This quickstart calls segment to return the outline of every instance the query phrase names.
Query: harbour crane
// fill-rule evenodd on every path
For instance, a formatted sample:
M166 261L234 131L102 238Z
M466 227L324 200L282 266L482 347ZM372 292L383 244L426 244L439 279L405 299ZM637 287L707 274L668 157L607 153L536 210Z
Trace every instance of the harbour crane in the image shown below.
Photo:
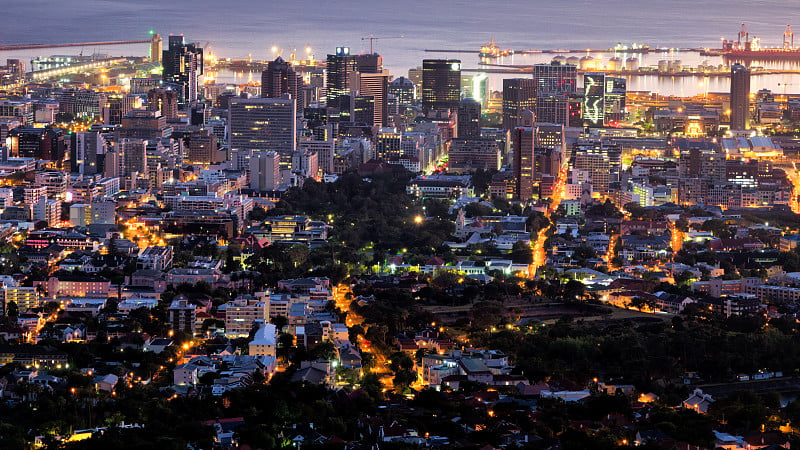
M373 41L377 40L394 39L401 39L405 37L403 36L393 36L385 37L387 36L381 37L376 37L372 35L369 36L360 38L362 41L369 40L370 42L370 54L374 53L373 52Z

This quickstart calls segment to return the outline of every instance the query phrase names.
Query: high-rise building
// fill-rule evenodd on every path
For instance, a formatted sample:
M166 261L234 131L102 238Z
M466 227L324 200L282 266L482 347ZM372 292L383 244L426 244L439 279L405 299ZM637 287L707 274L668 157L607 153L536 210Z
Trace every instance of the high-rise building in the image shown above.
M364 122L371 126L375 126L382 127L386 125L388 114L388 90L389 70L383 70L379 72L357 72L351 73L351 79L350 83L351 89L361 96L369 96L373 98L373 116L369 120ZM378 56L376 55L365 55L368 56Z
M514 157L513 166L514 174L516 181L516 196L519 200L526 201L531 199L534 191L533 186L535 179L535 158L534 160L537 133L532 112L526 111L523 115L521 126L511 130L511 140Z
M577 66L569 64L561 64L557 62L547 64L538 64L534 65L533 76L537 95L571 94L577 91Z
M747 130L749 123L750 70L742 64L738 63L731 67L730 109L731 111L730 118L731 130Z
M523 111L528 110L533 111L535 107L536 97L535 83L533 79L527 78L516 78L512 79L503 79L503 97L502 105L503 115L503 128L507 130L513 129L520 125L520 122Z
M295 100L287 98L231 98L228 112L229 134L229 146L231 150L251 150L274 151L279 153L286 169L290 163L290 158L296 147L296 113Z
M86 175L93 175L97 173L97 155L104 153L105 147L105 141L99 132L85 131L87 132L78 132L71 135L72 144L70 148L71 156L70 155L71 172Z
M396 97L400 105L411 105L416 97L416 91L414 83L406 77L399 77L389 83L389 93Z
M141 107L141 99L138 95L115 94L108 94L105 103L101 109L101 116L104 124L115 125L121 124L122 118L128 114L133 109Z
M41 160L54 161L58 167L64 163L67 146L63 130L59 128L35 128L19 127L10 131L6 141L9 145L9 154L12 156L34 158Z
M171 89L159 88L148 90L146 106L148 110L156 110L161 112L161 115L168 119L176 119L178 115L178 97L177 92Z
M351 97L350 96L351 104L349 109L350 113L350 121L359 124L363 124L371 128L375 119L376 111L376 102L375 97L368 95L356 95ZM346 97L341 97L342 99Z
M605 109L604 120L606 124L619 121L624 120L626 113L626 97L627 93L626 86L627 83L625 78L617 77L605 77L605 83L606 87L605 92Z
M190 164L195 164L203 166L220 163L226 161L226 152L218 148L217 136L207 129L193 130L185 136L185 144L186 156L184 161Z
M575 94L577 87L577 68L573 65L554 62L549 64L535 64L533 74L536 95L535 110L537 121L541 122L556 123L567 125L569 121L569 97Z
M350 74L357 71L357 60L354 55L350 55L350 51L349 47L337 47L335 53L327 55L326 78L326 102L329 107L339 107L339 97L350 94L350 84L351 78Z
M155 139L169 137L172 135L172 127L167 126L166 119L159 110L130 110L127 115L122 118L122 126L118 131L119 138Z
M467 98L460 101L459 103L457 117L457 136L460 138L469 138L480 137L481 133L482 120L481 113L481 104L475 100Z
M376 53L372 53L370 54L362 54L356 56L357 71L363 73L374 73L383 71L383 57Z
M280 172L280 156L274 152L254 152L250 157L249 164L250 188L255 191L260 192L273 191L277 188L281 181Z
M162 52L162 62L163 68L162 77L165 82L179 85L178 96L178 104L182 109L198 99L198 81L204 70L203 49L197 45L185 43L183 36L169 36L168 49Z
M292 99L298 99L299 92L299 88L302 84L302 80L298 79L298 75L294 70L291 65L279 56L275 60L268 63L267 69L262 72L261 83L261 98L280 98L285 94L290 94Z
M423 111L426 113L432 110L441 109L448 109L455 110L460 99L461 81L461 60L430 60L423 60L422 89L422 101Z
M584 100L582 113L584 121L589 127L601 127L604 125L605 111L605 95L606 91L605 80L605 74L596 72L588 72L584 74Z

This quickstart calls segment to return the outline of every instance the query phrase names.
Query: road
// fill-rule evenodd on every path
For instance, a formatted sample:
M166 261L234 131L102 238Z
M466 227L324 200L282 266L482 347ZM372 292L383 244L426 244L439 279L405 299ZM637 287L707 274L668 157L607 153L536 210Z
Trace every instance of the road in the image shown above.
M531 278L535 278L537 270L546 263L546 255L545 242L547 239L547 231L553 227L552 223L550 226L540 230L535 240L532 244L533 261L529 270ZM553 190L552 201L544 213L546 218L550 219L552 212L556 210L560 204L564 195L568 169L566 162L562 167L557 179Z
M383 353L371 345L370 341L366 340L363 336L359 335L356 343L359 349L365 352L368 352L375 356L375 363L374 367L370 369L371 373L377 374L380 378L383 385L384 389L392 389L391 372L388 367L388 361ZM365 327L365 333L368 328L364 324L364 318L351 309L351 299L346 298L351 291L348 285L343 284L339 284L335 290L333 296L336 307L340 310L346 313L345 325L349 328L356 325L360 325Z
M792 211L796 213L800 213L800 205L798 199L800 196L800 177L795 163L792 163L792 168L787 168L785 171L787 178L792 185L792 197L789 202L790 207Z

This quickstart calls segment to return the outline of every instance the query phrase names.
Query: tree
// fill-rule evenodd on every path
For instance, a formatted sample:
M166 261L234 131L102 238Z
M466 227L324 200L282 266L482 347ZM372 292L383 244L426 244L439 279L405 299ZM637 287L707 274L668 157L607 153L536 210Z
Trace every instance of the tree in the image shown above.
M6 306L6 316L11 317L16 317L19 315L19 311L18 306L16 302L12 300Z
M513 244L511 252L511 258L514 263L523 264L531 264L533 260L533 255L532 250L530 246L527 242L523 241L518 241Z
M267 217L267 213L264 208L260 206L255 206L249 214L248 219L252 221L259 221L257 222L264 221Z

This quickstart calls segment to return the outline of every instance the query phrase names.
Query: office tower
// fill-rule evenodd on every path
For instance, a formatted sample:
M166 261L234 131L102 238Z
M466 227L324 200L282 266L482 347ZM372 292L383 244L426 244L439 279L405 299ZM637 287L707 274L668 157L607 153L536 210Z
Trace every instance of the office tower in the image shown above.
M507 130L512 130L521 124L520 122L523 111L529 110L533 111L535 107L536 97L535 83L533 79L525 78L516 78L512 79L503 79L502 104L503 118L503 128Z
M407 78L403 77L400 77L390 82L388 90L390 95L394 95L397 99L400 105L411 105L416 97L415 86L413 82Z
M535 127L527 126L529 127L518 127L511 131L512 146L514 154L513 170L516 181L516 198L523 201L531 200L533 193L533 186L535 178L534 156L534 152L536 140L536 132Z
M177 92L171 89L159 88L155 88L148 91L147 94L146 108L149 110L160 111L162 116L163 116L167 119L176 119L178 116L178 96Z
M349 95L351 78L350 74L357 71L357 60L355 56L351 55L349 47L337 47L335 53L327 55L326 90L326 102L329 107L339 107L339 98L345 95Z
M555 94L551 95L543 94L537 96L535 110L536 118L538 122L565 124L569 123L569 96L564 94Z
M223 162L226 160L226 152L218 147L217 136L207 129L194 130L184 137L186 154L184 162L191 164L206 166Z
M533 75L535 84L536 95L544 94L548 95L563 94L571 94L577 91L577 68L575 65L553 62L549 64L538 64L534 65Z
M375 146L375 151L378 158L386 160L403 155L402 145L403 141L403 135L394 128L384 128L386 129L381 129L377 136Z
M139 139L121 139L116 143L115 150L118 156L117 163L119 167L118 176L130 176L134 174L147 174L147 141Z
M296 147L296 113L295 100L286 98L231 98L228 112L229 136L229 149L234 150L251 150L274 151L279 153L286 167L290 164L290 158Z
M554 62L549 64L535 64L533 74L536 95L535 110L537 121L543 122L565 124L569 124L569 97L575 93L577 88L577 68L573 65Z
M583 98L583 94L579 93L575 93L568 96L568 122L565 126L578 128L583 127L582 112Z
M171 136L172 132L172 128L167 126L166 121L166 117L162 115L160 111L144 110L131 110L122 119L121 127L117 133L119 138L157 139Z
M183 36L169 36L168 49L162 52L162 63L163 67L162 78L166 83L173 83L179 86L178 93L178 104L182 109L198 99L198 79L204 72L203 49L195 44L188 44L184 42Z
M480 137L464 138L460 137L452 140L449 151L448 173L460 173L467 172L479 169L488 170L498 170L501 166L501 150L497 140L492 137Z
M461 79L461 60L423 60L422 89L422 106L425 113L438 109L447 109L456 110L460 99Z
M626 79L617 77L605 77L605 83L606 87L605 92L605 115L604 119L606 124L610 124L624 120L626 111Z
M488 76L484 73L477 73L473 74L461 74L461 98L471 98L479 102L482 108L486 108L488 105L489 96L488 81Z
M574 169L581 170L588 172L590 176L593 192L603 195L607 195L609 185L611 168L608 159L599 153L589 153L577 152L575 158Z
M149 55L151 62L160 62L162 59L163 46L162 39L159 33L155 33L151 39L150 48L150 55Z
M259 192L273 191L277 188L281 181L280 172L280 156L275 152L270 152L260 151L258 152L253 152L249 160L249 167L250 189Z
M514 158L513 165L514 176L516 181L516 198L523 201L531 200L533 193L533 185L535 178L535 161L534 159L537 133L535 125L535 119L534 114L530 111L525 111L522 117L521 126L517 127L511 131L511 139Z
M584 74L584 89L583 118L585 123L590 127L601 127L604 125L605 109L605 74L596 72L588 72Z
M105 141L99 132L86 131L88 132L78 132L71 135L72 144L70 150L71 154L70 158L71 168L71 172L86 175L92 175L96 174L98 170L97 163L97 155L105 153Z
M89 90L71 89L66 89L56 96L59 103L59 111L63 113L68 113L78 117L88 117L93 118L101 116L101 109L106 103L106 94Z
M284 60L279 56L273 61L269 62L267 69L262 72L261 83L261 98L280 98L285 94L290 94L292 98L298 100L299 94L299 87L302 86L302 81L289 63Z
M374 73L383 71L383 57L376 53L370 54L364 54L356 56L356 63L358 72L367 73Z
M10 131L6 141L9 148L9 153L11 156L32 158L43 160L54 161L59 168L64 162L67 146L63 130L59 128L35 128L19 127Z
M376 113L376 102L374 96L362 95L356 95L351 98L351 105L349 109L350 113L350 121L357 124L362 124L370 127L374 126L373 123ZM339 99L343 99L346 97L342 97Z
M356 93L356 96L368 96L373 98L373 116L363 120L351 119L355 122L363 122L370 126L382 127L386 125L388 114L388 88L389 70L384 70L379 72L355 72L350 74L351 78L350 84L352 91ZM365 55L368 56L378 56L376 55Z
M482 120L481 113L481 104L477 101L469 98L460 101L458 106L457 121L457 137L462 138L469 138L480 137L481 133Z
M139 95L143 94L147 94L150 90L162 87L165 85L163 79L159 78L130 78L130 94Z
M730 111L731 109L730 120L730 126L731 130L744 130L748 129L749 121L749 105L750 83L750 70L742 64L736 63L731 68Z
M137 95L114 94L109 94L106 99L105 103L101 109L101 116L104 124L115 125L121 124L121 120L127 113L136 108L141 106L141 99Z

